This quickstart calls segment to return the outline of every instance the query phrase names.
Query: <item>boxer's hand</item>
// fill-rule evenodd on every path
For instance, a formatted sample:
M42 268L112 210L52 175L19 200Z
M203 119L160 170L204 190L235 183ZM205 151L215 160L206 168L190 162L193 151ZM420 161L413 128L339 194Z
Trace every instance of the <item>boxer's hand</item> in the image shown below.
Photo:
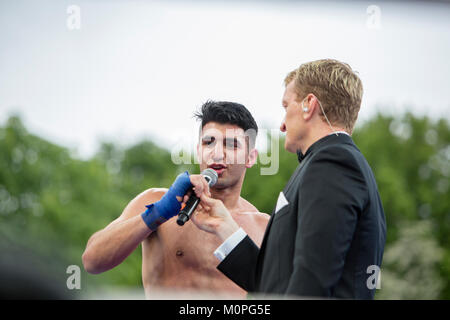
M192 222L200 229L207 232L215 234L223 241L239 229L239 227L232 217L230 213L221 200L214 199L204 193L200 197L201 201L191 217Z
M143 220L150 230L155 231L158 227L160 225L174 216L180 211L181 205L180 201L181 201L186 193L191 187L190 177L187 171L186 172L179 174L173 184L160 200L147 206L147 210L141 214Z
M207 194L210 198L211 196L209 186L205 178L200 174L195 174L197 175L191 175L189 176L191 183L193 187L193 190L198 198L200 198L203 193ZM183 203L186 203L189 198L192 192L188 192L183 198Z

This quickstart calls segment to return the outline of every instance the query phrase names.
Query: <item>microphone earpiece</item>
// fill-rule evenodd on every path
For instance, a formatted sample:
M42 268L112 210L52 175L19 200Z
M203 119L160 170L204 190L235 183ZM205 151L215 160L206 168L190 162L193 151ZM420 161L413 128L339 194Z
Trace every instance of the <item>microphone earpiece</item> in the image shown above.
M302 107L303 112L308 112L309 108L308 110L308 107L305 107L304 104L305 100L303 100L301 105Z

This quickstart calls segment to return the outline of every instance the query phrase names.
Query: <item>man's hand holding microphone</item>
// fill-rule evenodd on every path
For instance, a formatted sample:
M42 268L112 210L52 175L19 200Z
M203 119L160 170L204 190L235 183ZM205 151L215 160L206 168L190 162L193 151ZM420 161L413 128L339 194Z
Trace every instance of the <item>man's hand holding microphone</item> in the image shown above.
M190 175L187 171L179 175L166 194L158 202L148 205L146 211L140 215L146 224L152 231L156 230L158 226L178 214L179 216L177 222L181 227L190 217L195 225L200 229L207 232L215 234L222 240L226 240L229 236L239 229L239 227L221 200L213 199L210 192L209 187L214 185L217 181L217 173L211 169L206 169L201 174L195 175ZM185 206L180 212L183 202Z
M209 192L203 192L200 197L200 202L191 218L193 223L200 229L207 232L212 233L219 237L223 242L236 231L240 228L238 225L233 219L230 213L221 200L212 198Z

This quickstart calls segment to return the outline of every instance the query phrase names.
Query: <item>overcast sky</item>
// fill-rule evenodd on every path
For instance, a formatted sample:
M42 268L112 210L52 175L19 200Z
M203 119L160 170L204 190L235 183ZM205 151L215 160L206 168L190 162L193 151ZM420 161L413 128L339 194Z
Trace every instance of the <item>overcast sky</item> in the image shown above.
M305 62L323 58L334 58L348 63L359 72L365 90L360 115L360 122L377 112L400 113L408 109L419 115L450 118L450 5L436 4L373 2L336 3L253 1L244 4L240 2L122 1L0 1L0 125L4 124L9 115L19 113L30 131L54 142L69 147L85 158L93 154L102 140L113 140L125 145L147 138L152 138L169 149L180 143L187 145L194 143L197 125L191 115L208 99L237 101L247 106L261 127L278 128L283 116L281 98L284 90L283 79L288 72Z

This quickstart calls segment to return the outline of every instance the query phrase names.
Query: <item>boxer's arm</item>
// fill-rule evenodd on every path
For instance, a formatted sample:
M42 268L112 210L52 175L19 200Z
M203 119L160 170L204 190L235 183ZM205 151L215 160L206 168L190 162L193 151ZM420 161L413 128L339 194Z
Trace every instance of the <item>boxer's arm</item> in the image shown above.
M88 242L82 257L83 264L86 271L90 273L97 274L111 269L123 262L137 247L140 243L148 237L152 232L144 221L141 216L147 205L158 202L168 189L160 189L152 188L141 193L128 204L120 216L103 229L92 235Z

